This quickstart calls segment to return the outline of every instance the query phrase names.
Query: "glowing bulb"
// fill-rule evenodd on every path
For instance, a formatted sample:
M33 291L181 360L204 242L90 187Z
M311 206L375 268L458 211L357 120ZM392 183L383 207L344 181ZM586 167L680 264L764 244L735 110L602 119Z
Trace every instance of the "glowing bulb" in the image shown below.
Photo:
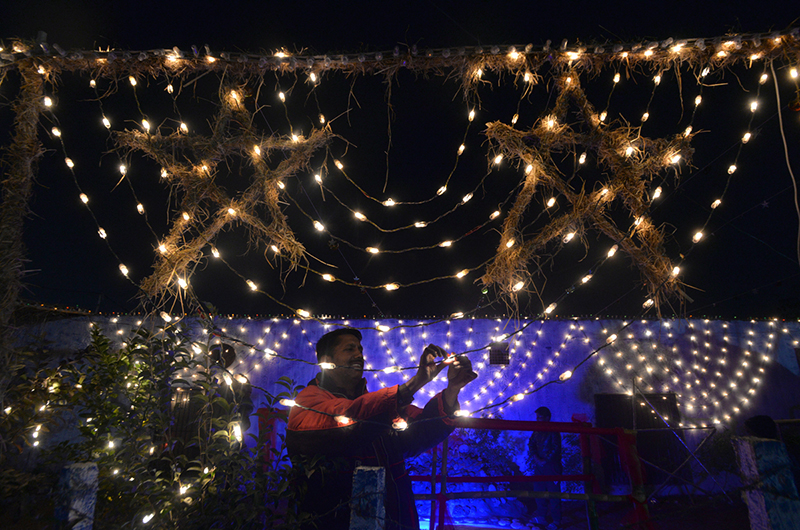
M748 143L751 137L751 133L749 132L748 132L744 134L742 138L742 143L746 144L747 143Z
M150 519L151 521L154 516L154 513L150 513L142 518L142 522L145 524L149 523Z
M241 428L238 422L233 424L233 437L239 442L243 441L242 440L242 433Z
M390 283L383 286L387 291L391 291L396 290L399 288L399 285L395 283Z
M563 382L571 378L573 374L573 372L569 370L567 370L559 376L559 381Z
M466 417L470 416L471 412L464 410L458 410L454 412L454 415L458 417Z
M471 123L474 120L475 116L475 110L470 110L468 117L468 119Z
M318 221L314 221L314 227L316 230L321 232L325 230L325 229L324 225L320 222Z
M441 196L443 194L446 192L447 188L446 186L441 186L437 191L437 195Z
M588 274L581 279L581 283L586 284L584 283L588 283L591 280L593 276L592 274Z
M258 288L258 287L253 281L248 279L246 282L249 287L252 291L256 291Z
M696 95L695 102L694 100L696 106L699 106L702 101L702 96L698 95L697 97Z
M368 247L366 248L367 252L368 252L372 254L376 254L380 252L378 248L374 247Z
M418 228L423 228L427 226L427 223L425 222L416 222L415 221L414 226Z
M395 202L392 198L390 198L388 199L382 203L384 206L391 207L397 204Z
M526 175L531 173L533 170L533 166L532 164L528 164L525 169L525 173Z
M692 239L694 243L698 243L703 237L703 235L704 235L702 231L699 231L695 233Z
M341 425L347 425L351 423L352 421L351 419L345 416L340 415L333 418Z
M765 73L760 76L759 82L761 85L765 84L768 79L768 75Z
M513 239L509 239L506 243L506 247L509 248L510 248L515 245L515 240Z
M111 125L111 123L109 119L107 117L103 116L102 120L102 124L108 129L110 129Z
M257 156L261 155L261 150L259 146L258 145L254 145L253 150L255 155Z
M392 426L395 430L402 431L406 429L407 429L408 425L406 421L402 419L398 419L393 422Z
M98 231L99 236L104 239L106 239L107 235L106 231L102 228L99 228Z
M612 257L616 253L618 249L618 245L614 244L609 250L607 254L608 259L609 258Z
M680 273L681 269L679 266L675 266L672 271L672 275L675 276L676 276Z
M80 195L80 199L84 204L88 204L89 200L88 196L86 194L82 193Z
M755 112L757 110L758 106L758 102L754 100L750 104L750 108L751 112Z
M654 305L654 300L650 298L649 298L643 303L643 307L646 308L648 308Z
M335 369L335 367L336 367L334 363L326 362L320 362L319 364L320 368L324 370L327 369Z
M456 274L457 278L462 278L468 274L469 272L469 270L467 269L463 269Z
M113 449L115 446L115 442L112 440L111 439L108 443L108 447L109 449Z
M182 122L179 127L181 132L185 134L188 133L188 126L186 123Z
M331 274L327 274L327 273L322 275L322 279L326 281L331 282L335 281L335 279Z
M458 149L458 155L464 154L463 153L465 149L465 145L463 144L461 144Z
M137 205L137 212L141 215L142 215L146 212L145 211L143 204L139 203Z
M70 169L74 168L74 163L71 158L65 158L65 162L66 164Z
M53 102L51 98L49 97L44 97L43 102L46 107L51 107L53 104Z
M501 163L503 159L503 155L502 154L498 154L493 160L494 164L499 164Z
M315 174L314 177L315 181L319 184L322 184L322 178L320 174Z
M615 334L611 334L606 340L607 343L612 343L617 340L617 335Z
M179 286L183 289L187 289L188 285L187 281L183 278L178 278L178 282Z
M500 212L499 210L494 212L490 215L490 219L492 219L492 220L500 216Z
M552 197L548 199L547 203L546 203L548 208L553 206L556 202L556 201L555 197Z
M280 91L278 96L281 101L281 102L285 102L286 98L284 92Z
M311 313L308 311L303 309L299 309L296 311L298 315L304 318L307 318L311 316Z
M662 193L662 189L659 185L654 191L652 197L653 200L658 199L661 195Z
M720 199L716 199L711 205L712 210L713 209L715 209L721 204L721 200Z
M649 112L646 112L642 115L641 120L642 122L646 122L649 118Z
M518 114L515 113L512 118L511 121L512 125L516 124L518 120L519 117Z
M613 79L614 84L615 83L618 83L620 80L620 74L618 73L616 73Z
M473 194L471 193L469 193L462 198L462 204L464 204L470 200L473 196Z
M160 244L158 248L159 252L160 252L163 254L165 254L166 253L168 249L167 249L166 245L162 244Z
M141 123L144 130L149 132L151 126L148 120L144 119L143 119Z
M449 247L452 245L452 241L447 240L442 242L437 246L445 248L448 247Z
M129 81L131 85L135 87L137 85L137 81L134 76L129 76Z
M89 83L91 88L95 88L96 86L96 81L93 79L89 81L91 82Z
M576 235L575 232L570 232L566 234L565 234L563 238L563 242L565 243L569 243L574 237Z
M630 146L629 146L626 148L625 155L629 157L633 154L635 150L634 147Z
M512 286L512 290L516 292L521 290L524 286L524 282L523 281L519 281Z
M684 136L687 137L690 135L693 129L692 126L687 126L683 133Z
M366 219L366 217L361 213L356 211L355 213L354 211L354 217L360 221L365 221Z
M189 221L191 217L190 216L188 212L183 212L182 215L182 219L185 221Z
M553 312L556 307L556 303L551 303L544 311L545 314L549 314Z
M599 116L599 120L602 122L604 122L605 121L607 117L607 113L606 111L602 111Z
M737 166L733 164L730 167L729 165L728 171L727 169L728 174L732 174L737 170Z
M579 157L578 163L580 164L584 164L586 160L586 154L584 151Z

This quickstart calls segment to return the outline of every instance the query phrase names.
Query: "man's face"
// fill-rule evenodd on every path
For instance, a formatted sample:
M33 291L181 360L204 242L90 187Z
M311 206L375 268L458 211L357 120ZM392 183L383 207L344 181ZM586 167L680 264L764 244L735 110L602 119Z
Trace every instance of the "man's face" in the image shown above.
M536 421L548 422L550 421L550 417L546 415L541 413L537 413L536 416Z
M346 334L338 337L338 341L334 348L331 356L327 356L327 361L337 365L335 369L327 371L327 375L333 378L338 385L345 388L350 388L360 383L362 378L364 365L363 350L359 339L355 335Z

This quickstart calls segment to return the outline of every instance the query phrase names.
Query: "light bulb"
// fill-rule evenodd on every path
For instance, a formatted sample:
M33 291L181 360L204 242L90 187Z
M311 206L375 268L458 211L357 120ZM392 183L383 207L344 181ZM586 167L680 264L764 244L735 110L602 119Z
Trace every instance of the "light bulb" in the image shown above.
M145 211L143 204L139 203L137 205L137 212L141 215L142 215L146 212Z
M188 126L186 123L182 122L179 127L181 132L185 134L188 133Z
M220 257L220 253L216 247L212 247L211 251L213 256L213 257L218 258Z
M679 266L675 266L672 271L672 275L675 276L676 276L680 273L681 269Z
M618 245L614 244L609 250L607 254L607 257L611 257L616 253L618 249Z
M559 376L559 381L563 382L571 378L573 374L573 372L569 370L567 370Z
M469 270L467 269L463 269L456 274L457 278L462 278L468 274L469 272Z
M547 203L546 203L548 208L553 206L556 202L556 201L555 197L552 197L548 199Z
M602 111L599 116L599 120L602 122L604 122L605 121L607 117L607 113L606 111Z
M387 207L391 207L397 204L395 202L392 198L390 198L385 201L382 204Z
M721 204L721 200L720 199L716 199L711 205L712 210L713 209L715 209Z
M700 241L703 237L703 235L704 235L702 231L699 231L695 233L692 239L694 243L696 243Z
M545 314L549 314L553 312L557 305L555 304L557 303L551 303L544 311Z
M331 282L335 281L335 279L331 274L327 274L327 273L322 275L322 279L326 281Z
M43 103L45 106L46 107L51 107L53 104L53 102L51 98L49 97L44 97L43 102Z
M396 290L399 288L399 285L395 283L390 283L383 286L387 291L391 291Z
M414 226L418 228L423 228L427 226L427 223L425 222L416 222L415 221Z
M99 236L104 239L106 239L107 235L106 231L102 228L99 228L98 231Z
M452 245L452 241L446 240L447 241L443 241L437 246L444 248L449 247Z
M252 291L256 291L258 288L258 286L251 280L249 279L245 281L249 287Z
M581 283L583 283L584 284L589 282L593 276L592 274L588 274L581 279Z
M314 228L318 231L323 232L321 231L325 231L325 227L322 223L318 221L314 221Z
M86 194L82 193L80 195L80 199L84 204L88 204L89 200L88 196Z
M103 125L108 129L110 129L111 125L111 123L109 119L107 117L103 116L102 121Z
M728 174L732 174L737 170L737 166L733 164L730 167L729 165L728 171L727 169Z
M380 252L380 251L378 248L374 247L368 247L366 248L367 252L368 252L372 254L376 254Z
M366 217L361 213L357 211L355 212L354 213L354 217L360 221L365 221L366 219Z
M319 364L320 368L324 370L329 369L335 369L336 367L334 363L328 362L321 362L317 364Z
M311 316L311 314L309 311L302 309L297 309L296 311L298 315L304 318L307 318Z
M516 292L521 290L524 286L524 282L523 281L519 281L512 286L512 290Z
M509 239L506 243L506 247L509 248L510 248L515 245L515 240L513 239Z
M765 73L760 76L759 83L760 84L762 85L765 84L768 79L768 75Z
M751 112L755 112L757 110L758 106L758 102L754 100L750 104L750 108Z
M191 217L189 213L187 212L183 212L182 215L182 219L185 221L189 221Z
M512 125L516 124L518 120L519 117L518 114L515 113L512 118L511 121Z
M471 123L474 120L475 116L475 110L470 110L468 117L468 119Z
M148 120L144 119L143 119L141 123L144 130L149 132L151 126Z
M285 96L284 92L280 91L278 96L281 101L281 102L285 102L286 97Z
M500 216L500 212L501 211L497 210L490 215L490 219L492 219L492 220Z
M564 243L569 243L574 237L576 235L575 232L568 232L568 233L564 235L563 240Z
M613 79L614 84L615 83L618 83L620 80L620 74L618 73L616 73Z
M473 194L471 193L469 193L462 198L462 204L464 204L470 200L473 196Z
M51 130L52 135L56 137L60 137L61 135L61 130L57 127L53 127Z
M71 158L65 158L65 162L66 164L70 169L74 168L74 163Z
M579 157L578 163L580 164L584 164L586 160L586 154L584 151Z
M183 289L187 289L188 285L187 281L183 278L178 278L178 282L179 286Z
M503 155L502 154L498 154L494 159L493 161L496 165L501 163L503 159Z

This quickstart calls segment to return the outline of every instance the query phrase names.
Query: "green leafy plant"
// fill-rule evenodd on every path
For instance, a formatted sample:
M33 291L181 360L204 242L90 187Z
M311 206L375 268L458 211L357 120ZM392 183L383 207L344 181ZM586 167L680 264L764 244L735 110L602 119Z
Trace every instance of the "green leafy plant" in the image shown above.
M247 398L241 391L247 383L234 380L209 358L209 343L193 342L179 325L151 331L140 329L132 333L121 347L117 347L94 326L88 348L67 358L42 362L33 354L20 357L4 400L9 406L0 423L0 440L5 449L0 457L0 491L4 505L20 504L20 496L45 495L55 487L58 469L73 462L95 462L100 472L94 528L296 528L306 516L297 512L294 473L283 449L283 438L272 448L250 448L242 438L242 415L248 415ZM255 389L260 401L278 423L286 417L275 410L280 398L293 398L298 389L287 377L278 382L285 390L274 395L262 389ZM25 467L17 464L33 458L36 464ZM179 417L180 399L186 413Z

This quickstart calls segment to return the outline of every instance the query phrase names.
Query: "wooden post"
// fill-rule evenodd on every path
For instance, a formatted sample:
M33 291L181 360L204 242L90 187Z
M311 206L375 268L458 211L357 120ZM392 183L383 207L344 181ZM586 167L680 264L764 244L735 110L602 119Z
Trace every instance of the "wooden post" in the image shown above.
M385 518L385 474L386 470L382 467L372 467L360 466L355 469L353 476L352 496L351 501L350 530L382 530L386 527Z
M436 492L437 458L437 452L438 446L434 446L431 451L432 452L431 473L431 500L430 515L429 530L434 530L435 526L436 503L435 496Z
M791 468L791 463L783 443L775 440L751 437L734 437L733 443L743 483L743 496L748 508L751 528L761 530L787 530L800 528L800 501Z

